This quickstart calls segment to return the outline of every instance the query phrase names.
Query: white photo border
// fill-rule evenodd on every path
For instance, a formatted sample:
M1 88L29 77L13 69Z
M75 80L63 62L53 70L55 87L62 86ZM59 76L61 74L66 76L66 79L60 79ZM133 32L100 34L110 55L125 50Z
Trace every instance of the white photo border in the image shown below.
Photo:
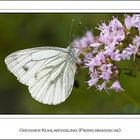
M139 139L140 121L140 114L132 115L4 115L0 114L0 139L115 139ZM140 1L0 1L0 13L140 13ZM66 133L65 132L59 133L45 132L47 133L38 133L28 132L24 133L20 132L20 128L31 129L39 129L43 128L50 129L54 129L68 128L74 129L78 128L93 129L95 130L96 128L101 129L121 129L120 133L93 133L78 133L74 132ZM58 128L57 124L63 125Z

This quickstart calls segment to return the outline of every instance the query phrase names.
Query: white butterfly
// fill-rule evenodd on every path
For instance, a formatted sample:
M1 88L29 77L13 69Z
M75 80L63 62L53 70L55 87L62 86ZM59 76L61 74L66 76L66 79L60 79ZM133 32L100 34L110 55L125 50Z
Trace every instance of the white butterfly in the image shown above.
M6 57L5 62L8 68L17 78L20 82L28 86L29 92L30 92L32 97L36 99L38 101L45 104L54 105L58 104L65 101L67 99L71 92L73 87L74 82L74 78L76 70L76 63L78 59L77 54L74 48L70 45L68 48L48 47L40 47L22 50L13 53Z

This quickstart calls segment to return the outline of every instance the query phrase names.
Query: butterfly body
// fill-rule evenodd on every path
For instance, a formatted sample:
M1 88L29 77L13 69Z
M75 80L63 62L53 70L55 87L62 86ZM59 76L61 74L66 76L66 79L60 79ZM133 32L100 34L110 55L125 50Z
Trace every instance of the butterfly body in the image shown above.
M38 101L45 104L53 105L60 104L60 103L65 101L70 94L72 90L74 82L74 78L76 70L76 66L77 58L76 53L74 49L70 47L66 48L50 47L36 47L38 48L34 48L22 50L15 52L6 57L5 62L9 71L13 73L21 83L27 85L32 97L36 99Z

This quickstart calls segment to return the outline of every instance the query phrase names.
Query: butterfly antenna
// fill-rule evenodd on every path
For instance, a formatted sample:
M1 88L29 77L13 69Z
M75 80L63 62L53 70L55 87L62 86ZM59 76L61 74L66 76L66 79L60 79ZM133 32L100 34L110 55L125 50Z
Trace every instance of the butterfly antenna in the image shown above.
M81 20L80 22L78 22L77 26L78 24L78 29L77 27L75 31L74 34L78 34L78 32L79 28L82 24Z
M70 39L69 45L71 43L72 39L72 32L73 24L75 20L73 19L72 19L70 28L69 33L69 41Z
M72 33L73 24L75 20L73 18L72 20L69 34L70 40L69 38L70 42L69 45L72 41L73 37L73 35L77 34L78 30L78 28L76 28L76 30ZM79 23L78 21L78 26L81 26L82 24L81 20Z

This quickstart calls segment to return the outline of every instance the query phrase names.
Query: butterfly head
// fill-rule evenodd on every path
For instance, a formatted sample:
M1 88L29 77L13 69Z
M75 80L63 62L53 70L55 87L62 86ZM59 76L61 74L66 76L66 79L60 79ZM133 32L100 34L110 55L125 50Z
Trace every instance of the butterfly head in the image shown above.
M68 47L67 49L69 50L69 53L74 62L77 62L75 63L80 64L79 54L79 50L76 48L75 48L73 43L71 43Z

